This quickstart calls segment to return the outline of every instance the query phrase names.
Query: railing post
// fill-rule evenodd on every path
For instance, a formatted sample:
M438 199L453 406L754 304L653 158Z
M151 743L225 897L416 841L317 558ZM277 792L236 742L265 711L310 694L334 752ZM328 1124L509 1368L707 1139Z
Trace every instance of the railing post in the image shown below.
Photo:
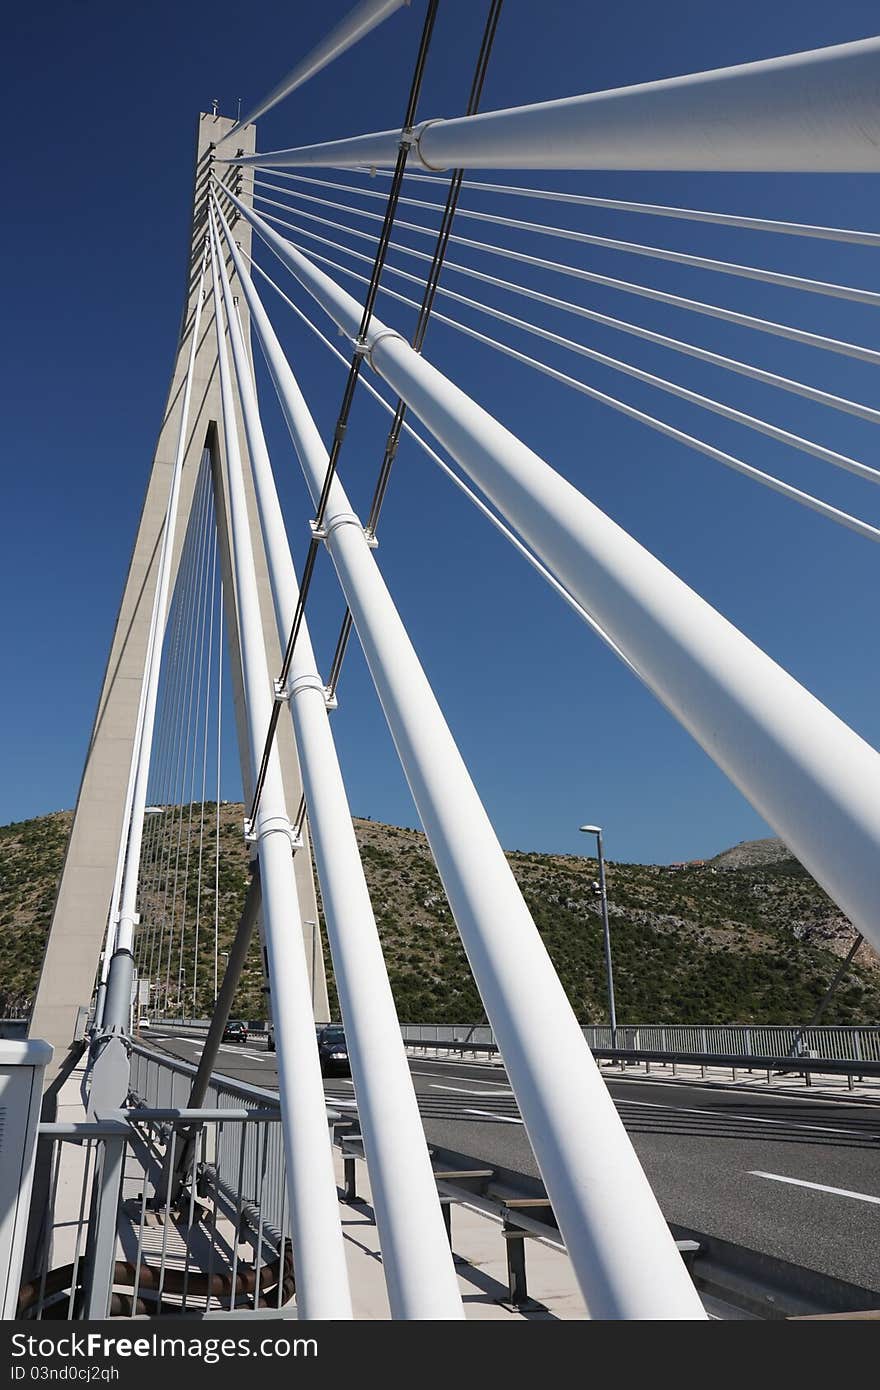
M90 1320L101 1320L109 1317L117 1241L117 1223L125 1154L126 1134L113 1135L101 1139L102 1153L94 1182L92 1208L85 1262L86 1270L84 1285L83 1316Z

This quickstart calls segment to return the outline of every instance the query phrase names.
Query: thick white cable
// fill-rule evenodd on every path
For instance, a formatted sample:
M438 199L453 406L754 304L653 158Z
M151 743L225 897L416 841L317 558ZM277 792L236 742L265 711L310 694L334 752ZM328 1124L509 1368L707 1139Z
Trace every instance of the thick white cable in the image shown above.
M337 475L330 486L325 514L326 546L332 559L475 978L506 1063L508 1073L562 1236L592 1316L599 1318L703 1319L705 1314L537 930L354 512ZM240 265L237 273L313 499L320 497L328 463L327 452L247 271Z
M410 1320L463 1319L462 1303L414 1089L326 707L326 693L319 674L305 622L297 638L287 686L307 810L352 1073L392 1316ZM216 255L278 622L284 643L297 608L298 587L261 422L249 361L211 213Z
M880 529L777 478L714 446L554 368L457 320L443 314L435 308L432 313L433 318L579 392L588 396L713 459L763 485L874 542L880 541ZM311 257L363 283L368 283L366 278L329 258L313 252ZM379 291L411 307L419 307L415 301L381 285ZM648 375L634 369L631 374L643 377ZM302 254L302 249L292 242L292 246ZM727 408L720 407L718 413L725 414ZM541 336L544 331L531 329ZM764 433L771 433L771 426ZM474 307L485 308L475 303ZM586 352L591 356L602 356Z
M638 673L622 652L582 606L504 522L450 466L408 421L404 420L403 429L450 480L522 556L541 577L640 680ZM241 247L237 249L249 260L251 270L256 270L261 276L340 363L346 367L350 365L350 359L339 351L304 312ZM394 415L395 409L362 373L357 380L389 415Z
M411 155L429 170L489 168L625 169L847 172L880 170L880 38L871 38L757 62L449 120L431 119L419 125ZM244 165L275 167L394 165L400 133L392 129L299 148L254 154L237 161Z
M235 133L267 112L354 45L409 0L362 0L307 54L259 103L249 110L245 117L239 119L219 144L223 144Z
M876 904L880 890L880 754L564 478L411 347L400 334L374 318L365 345L372 365L459 463L461 467L637 665L654 692L758 810L863 934L880 946ZM350 338L357 334L361 311L358 302L233 195L234 204L267 244L277 249L293 274Z
M875 483L880 482L880 471L858 460L695 392L644 370L440 285L437 293L469 307L653 385L749 427ZM489 275L446 261L445 265L479 280L575 314L755 379L874 424L880 424L880 411L807 385L668 337ZM366 263L372 258L342 244L267 213L268 220ZM387 263L388 273L418 285L423 283L419 277ZM429 256L404 247L394 247L420 259L431 260ZM352 273L331 260L327 262L337 268ZM326 259L313 252L318 261Z
M586 283L595 284L758 331L880 366L880 352L863 345L833 338L806 330L679 295L491 243L487 243L453 233L449 239L459 245L518 263L564 275ZM396 217L394 227L434 238L435 230ZM337 222L300 209L298 216L332 227L338 226ZM348 227L349 234L365 240L376 241L370 234ZM295 210L288 205L279 203L289 214ZM373 214L369 214L370 220L382 220ZM271 201L256 194L259 201ZM350 211L347 204L342 210Z
M285 805L277 745L270 755L263 792L253 832L260 860L263 920L275 1026L278 1085L286 1159L286 1178L297 1279L297 1302L300 1319L351 1319L352 1311L323 1088L315 1036L311 996L293 864L290 823ZM271 683L265 648L230 368L226 348L216 255L212 249L214 316L216 329L237 615L248 731L255 767L259 762L271 707Z
M699 222L751 230L880 247L880 233L875 232L807 224L710 211L653 204L544 189L493 183L466 178L465 188L476 193L497 193L565 204ZM448 186L448 177L433 175L407 168L404 177L418 183ZM353 185L330 184L307 176L288 174L284 176L299 181L353 189ZM392 177L392 171L381 168L350 170L371 176Z
M754 365L589 308L453 261L446 257L443 268L574 315L750 378L875 424L880 424L880 410ZM349 247L267 213L267 221L295 229L298 234L344 251L349 255L369 263L373 258L357 252ZM430 264L432 257L427 253L394 242L392 249ZM337 230L374 242L368 233L359 233L342 223L321 219ZM302 215L299 210L289 209L293 214Z
M603 236L572 229L458 207L455 216L501 227L556 238L658 260L819 295L872 305L880 305L880 293L856 286L846 286L692 254ZM338 208L358 216L374 219L375 215L358 208L289 188L289 196ZM442 212L442 208L437 202L414 199L400 194L399 203L418 208ZM363 190L355 190L368 196L383 197Z

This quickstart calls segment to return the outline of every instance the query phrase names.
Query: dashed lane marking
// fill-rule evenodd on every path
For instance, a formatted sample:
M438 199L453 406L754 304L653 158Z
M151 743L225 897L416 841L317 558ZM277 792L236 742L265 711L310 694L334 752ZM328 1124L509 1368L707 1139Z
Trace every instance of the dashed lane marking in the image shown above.
M774 1174L757 1170L750 1170L750 1175L805 1188L875 1204L880 1205L880 1196L876 1196L799 1179L787 1176Z

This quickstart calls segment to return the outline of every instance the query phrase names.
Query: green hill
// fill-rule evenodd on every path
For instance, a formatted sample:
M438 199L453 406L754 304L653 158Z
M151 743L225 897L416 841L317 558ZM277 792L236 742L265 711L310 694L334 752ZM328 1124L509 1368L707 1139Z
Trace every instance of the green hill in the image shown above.
M613 863L608 866L608 888L620 1022L804 1022L810 1017L854 935L851 925L779 841L767 840L740 845L709 862L668 866ZM401 1021L479 1021L482 1010L447 902L422 833L363 819L354 821ZM146 840L142 921L175 920L175 936L170 962L166 945L160 970L155 946L153 975L168 980L170 1013L208 1013L213 996L214 881L214 805L205 808L211 831L202 845L202 892L197 887L199 807L172 808L153 818ZM0 828L0 1015L26 1008L33 996L71 818L70 812L61 812ZM578 1016L586 1022L606 1019L600 910L592 888L596 863L574 856L513 852L507 856ZM241 832L242 806L221 805L219 885L219 951L229 947L246 886L246 855ZM823 1019L830 1023L876 1023L880 1015L880 961L866 945ZM260 957L254 948L235 1005L235 1013L253 1018L262 1015ZM201 940L198 977L193 1000L194 931L197 914ZM332 966L325 948L332 993Z

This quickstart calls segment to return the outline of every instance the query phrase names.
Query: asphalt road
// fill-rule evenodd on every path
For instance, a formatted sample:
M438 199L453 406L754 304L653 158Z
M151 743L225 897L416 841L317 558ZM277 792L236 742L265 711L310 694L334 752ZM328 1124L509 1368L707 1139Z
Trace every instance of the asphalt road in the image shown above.
M607 1083L667 1220L880 1291L880 1106L732 1090L718 1086L614 1076ZM412 1058L410 1066L428 1141L486 1163L537 1176L537 1167L513 1096L502 1068ZM245 1045L222 1046L217 1071L271 1091L277 1088L275 1058L261 1039ZM185 1061L197 1061L203 1041L198 1038L152 1036L151 1040ZM343 1110L356 1108L352 1083L344 1078L326 1078L327 1101Z

